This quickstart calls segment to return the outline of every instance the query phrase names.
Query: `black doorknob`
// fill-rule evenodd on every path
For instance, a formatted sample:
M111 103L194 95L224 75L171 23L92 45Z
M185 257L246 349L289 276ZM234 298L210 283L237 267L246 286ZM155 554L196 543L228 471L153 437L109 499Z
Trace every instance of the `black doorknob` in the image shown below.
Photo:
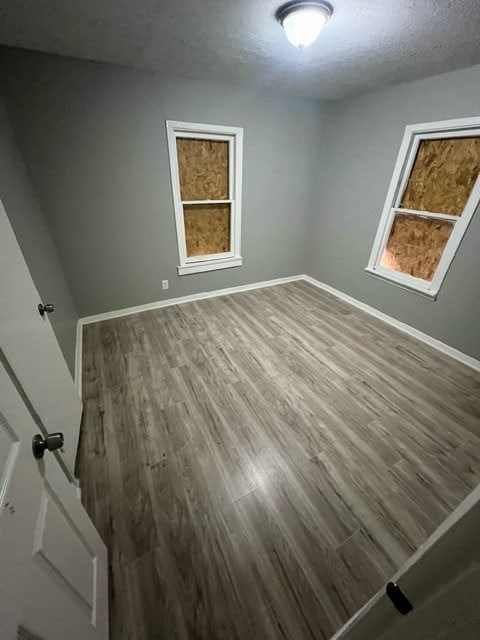
M38 310L41 316L42 316L46 313L53 313L55 309L53 304L49 303L45 304L41 303L38 306Z
M64 444L64 437L62 432L58 432L47 435L44 439L40 434L34 435L32 442L32 448L33 454L36 459L43 459L45 450L52 451L62 448Z

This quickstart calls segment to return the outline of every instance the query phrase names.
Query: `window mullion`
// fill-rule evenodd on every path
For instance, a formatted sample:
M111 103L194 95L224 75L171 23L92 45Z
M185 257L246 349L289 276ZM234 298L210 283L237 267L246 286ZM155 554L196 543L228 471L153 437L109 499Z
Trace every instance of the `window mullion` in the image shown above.
M230 204L234 201L230 199L226 199L222 200L182 200L181 202L182 206L185 205L197 205L220 204Z
M398 208L394 207L392 210L396 213L403 215L413 215L421 217L434 219L445 220L453 222L457 222L461 216L426 211L422 210L409 209L403 208Z

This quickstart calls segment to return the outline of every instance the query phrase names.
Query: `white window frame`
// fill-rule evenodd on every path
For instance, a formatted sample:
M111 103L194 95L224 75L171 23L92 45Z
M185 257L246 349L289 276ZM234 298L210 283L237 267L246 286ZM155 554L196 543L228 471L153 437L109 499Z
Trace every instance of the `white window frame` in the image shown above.
M167 120L166 124L169 155L179 257L178 274L182 275L241 266L243 261L241 254L241 210L242 188L243 132L243 128L235 127L173 121ZM227 141L229 145L229 197L225 200L214 200L182 201L181 197L176 138L185 138ZM230 251L211 255L187 257L183 206L190 204L230 204Z
M434 300L437 296L446 274L452 262L480 201L480 174L477 178L461 216L401 208L400 204L414 163L419 145L422 140L480 136L480 117L467 118L411 125L406 126L404 135L390 184L368 264L365 271L370 274ZM380 264L390 233L393 222L396 215L412 215L426 218L452 221L454 225L434 275L431 281L415 277L388 269Z

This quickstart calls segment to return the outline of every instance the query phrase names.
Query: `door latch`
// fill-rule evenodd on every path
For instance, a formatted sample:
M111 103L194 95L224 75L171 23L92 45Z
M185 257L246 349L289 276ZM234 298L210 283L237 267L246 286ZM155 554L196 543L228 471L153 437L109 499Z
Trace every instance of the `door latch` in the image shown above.
M390 582L386 585L386 594L393 604L397 611L403 615L407 615L411 611L413 610L413 606L397 584Z
M55 309L53 304L51 303L44 304L39 302L38 306L38 310L40 314L42 317L47 313L53 313Z
M35 459L43 459L45 450L54 451L62 448L64 444L64 435L60 432L47 435L44 439L39 433L35 435L32 440L32 451Z

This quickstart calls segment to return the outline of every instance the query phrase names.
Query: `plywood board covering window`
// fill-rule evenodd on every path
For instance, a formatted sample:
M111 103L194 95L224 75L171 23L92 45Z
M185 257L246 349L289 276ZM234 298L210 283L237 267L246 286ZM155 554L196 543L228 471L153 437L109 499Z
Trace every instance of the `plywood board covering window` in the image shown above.
M208 255L228 252L230 247L230 204L203 204L201 205L184 205L184 218L187 253L187 257Z
M180 275L237 266L243 264L240 252L240 230L243 129L239 128L167 121L167 128L175 217L180 263L178 269Z
M444 249L453 228L453 222L441 220L425 218L413 215L397 215L394 220L390 234L381 261L382 266L416 277L431 281L442 255Z
M456 138L429 140L421 140L411 174L401 202L401 208L411 209L455 215L461 215L480 171L480 137Z
M438 292L463 237L480 201L480 117L420 125L409 125L406 129L369 261L367 272L423 294L434 299Z
M224 141L178 138L177 147L180 182L180 191L182 200L225 200L229 198L229 143Z

